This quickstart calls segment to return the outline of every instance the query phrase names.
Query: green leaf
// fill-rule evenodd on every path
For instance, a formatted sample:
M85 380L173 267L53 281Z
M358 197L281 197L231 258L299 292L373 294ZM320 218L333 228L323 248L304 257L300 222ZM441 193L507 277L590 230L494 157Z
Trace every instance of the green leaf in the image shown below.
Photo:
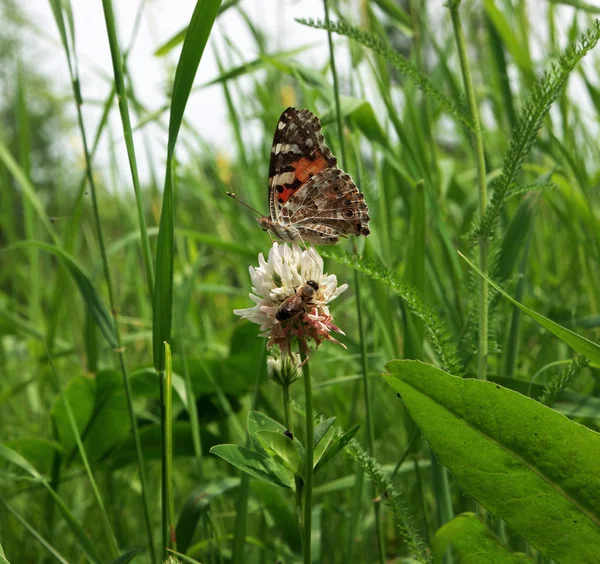
M229 477L218 481L211 482L203 488L195 489L190 495L184 504L179 517L176 528L177 548L184 553L189 549L199 518L210 508L210 503L232 489L239 487L240 483L240 477Z
M112 561L112 564L127 564L133 560L136 556L142 553L142 549L133 549L124 553L116 559Z
M265 452L260 441L257 437L257 433L261 431L267 431L276 432L282 434L286 431L285 427L276 421L261 413L256 411L250 411L248 415L247 426L247 432L253 446L260 452Z
M341 451L351 440L357 432L361 425L356 425L346 432L327 449L314 468L314 473L318 472L321 469Z
M480 270L468 259L459 252L459 255L467 262L470 267L482 277L487 280L490 285L516 306L565 343L571 347L577 352L586 357L596 364L600 364L600 346L593 342L556 323L551 320L518 302L508 294Z
M210 452L222 458L234 466L254 477L269 484L279 487L289 488L293 488L294 482L293 475L289 470L278 464L271 458L267 455L255 452L247 448L229 444L213 446L210 450Z
M298 448L299 443L295 444L295 441L284 434L284 433L272 431L258 431L256 436L268 454L275 457L276 460L280 462L295 474L303 476L303 449Z
M521 564L534 561L523 554L515 554L502 544L492 533L477 517L474 513L467 512L459 515L437 530L432 545L432 550L436 563L443 562L446 550L451 544L454 549L453 553L461 564L478 564L484 562L492 562L496 564Z
M10 564L8 560L6 559L4 551L0 542L0 564Z
M557 561L578 564L594 561L600 551L600 435L529 398L488 381L461 378L452 376L437 368L420 362L395 360L387 363L385 379L392 388L400 393L409 412L442 464L450 470L465 494L478 502L495 517L503 519L516 535L523 538L544 555Z

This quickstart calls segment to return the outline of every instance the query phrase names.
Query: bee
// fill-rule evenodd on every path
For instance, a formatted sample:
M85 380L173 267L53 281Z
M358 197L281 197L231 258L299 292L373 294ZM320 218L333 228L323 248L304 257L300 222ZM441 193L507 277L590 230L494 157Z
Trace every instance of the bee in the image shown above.
M280 306L276 314L276 319L280 321L288 321L291 319L304 312L316 293L319 289L319 284L312 280L308 280L306 284L299 288L295 295L292 296L285 300Z

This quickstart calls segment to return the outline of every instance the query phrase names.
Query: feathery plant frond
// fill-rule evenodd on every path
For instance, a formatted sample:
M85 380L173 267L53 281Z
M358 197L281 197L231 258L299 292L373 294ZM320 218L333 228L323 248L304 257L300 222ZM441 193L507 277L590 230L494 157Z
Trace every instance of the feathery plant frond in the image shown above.
M398 276L382 265L372 260L368 260L346 253L330 249L320 248L319 253L323 256L334 260L339 263L352 268L389 287L402 299L409 309L413 313L423 321L429 339L443 369L451 374L459 376L463 374L463 368L459 359L456 347L453 341L453 337L445 322L437 311L431 306L425 302L420 292L409 283Z
M418 86L422 92L436 102L448 113L464 126L473 131L474 125L469 117L448 97L437 89L427 77L413 64L376 37L344 21L326 23L320 20L306 19L295 19L299 23L317 29L329 31L350 38L385 58L392 66Z
M556 189L557 185L552 182L535 182L531 183L513 187L508 193L505 198L505 202L506 201L511 198L524 194L531 192L543 192Z
M555 403L569 386L570 386L583 369L588 366L590 361L584 357L577 357L564 369L554 376L550 382L545 387L543 392L538 401L543 404L549 407L553 407Z
M359 463L371 481L379 490L384 492L381 497L385 501L392 513L395 528L398 534L403 537L411 553L416 560L423 563L432 562L424 543L413 524L413 518L403 501L399 492L381 465L373 456L369 456L356 439L352 439L344 450L354 460Z
M351 439L344 448L347 455L360 464L376 489L383 492L381 498L388 506L392 513L395 530L400 537L404 539L411 554L418 562L425 563L431 562L429 552L424 542L413 523L414 519L403 501L400 493L380 463L372 456L367 453L356 439ZM306 418L306 412L303 406L292 400L292 408L302 416ZM325 420L324 416L313 411L314 424L317 425ZM343 435L343 430L334 425L335 436L339 438Z
M469 239L474 242L490 237L495 227L506 198L511 196L515 185L515 179L520 172L525 158L530 150L542 125L543 120L566 83L569 76L581 60L600 41L600 20L596 20L593 27L582 34L577 40L568 47L558 61L552 64L535 86L533 92L525 104L516 124L499 179L493 184L493 193L484 215L474 227L469 235Z

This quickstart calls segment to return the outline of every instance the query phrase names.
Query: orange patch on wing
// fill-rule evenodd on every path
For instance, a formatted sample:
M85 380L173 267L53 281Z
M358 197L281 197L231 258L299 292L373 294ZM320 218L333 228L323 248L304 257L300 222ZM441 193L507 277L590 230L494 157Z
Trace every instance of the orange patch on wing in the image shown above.
M284 205L298 189L312 177L331 166L323 154L318 151L314 159L303 157L289 164L294 167L294 182L276 186L277 194L277 200L280 205ZM290 186L285 185L290 183Z
M330 166L326 159L322 153L318 153L315 159L311 160L310 158L303 157L293 164L296 168L295 173L296 178L303 183L307 181L310 177L315 175L324 170Z

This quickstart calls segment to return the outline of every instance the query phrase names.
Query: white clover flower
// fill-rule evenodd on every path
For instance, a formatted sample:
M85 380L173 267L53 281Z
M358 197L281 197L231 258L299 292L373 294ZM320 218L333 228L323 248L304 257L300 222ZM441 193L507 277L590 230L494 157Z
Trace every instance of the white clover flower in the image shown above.
M255 304L252 308L234 310L235 314L260 325L261 335L269 338L268 347L278 345L284 355L290 354L291 339L295 338L306 342L312 340L318 345L326 339L341 344L330 335L331 330L345 334L332 323L332 318L327 304L348 288L347 283L338 287L336 275L323 274L323 260L314 248L303 250L297 245L280 244L274 242L266 262L262 253L258 257L259 267L249 267L252 284L252 292L249 296ZM284 302L287 313L278 312ZM301 293L306 288L306 294Z

